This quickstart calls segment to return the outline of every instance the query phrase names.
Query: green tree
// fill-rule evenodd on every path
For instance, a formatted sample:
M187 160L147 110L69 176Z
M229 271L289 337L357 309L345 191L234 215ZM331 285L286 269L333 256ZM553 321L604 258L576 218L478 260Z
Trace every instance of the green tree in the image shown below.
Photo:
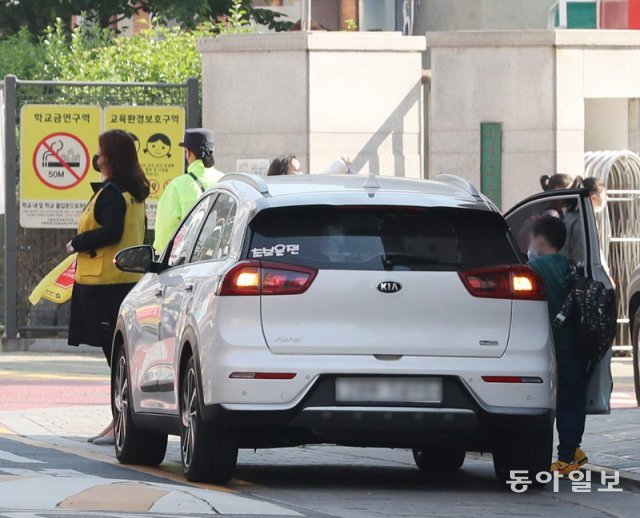
M38 38L33 37L25 27L13 35L0 38L0 78L12 73L22 79L32 79L70 81L125 81L182 82L191 77L198 77L201 73L201 58L195 47L197 38L217 34L249 32L254 29L241 0L232 0L232 5L226 15L214 23L209 22L203 23L192 29L170 28L155 25L130 38L117 37L112 30L93 25L83 24L69 32L66 22L59 19Z
M39 35L58 18L67 22L70 30L72 16L83 13L87 21L95 23L103 28L107 28L116 20L130 17L138 10L152 12L162 20L177 20L182 27L194 28L204 22L215 21L227 15L235 2L230 0L78 0L0 0L0 34L16 34L22 27L26 27L33 35ZM240 0L241 6L251 20L275 30L285 30L291 25L290 21L283 20L280 14L267 9L253 8L251 0Z
M33 35L39 35L58 18L68 21L70 27L72 16L86 11L88 20L96 23L102 27L107 27L115 20L132 16L137 10L135 3L127 0L0 0L0 33L7 34L17 33L22 27L26 27Z
M195 48L196 38L211 34L212 26L202 26L190 31L184 31L177 27L173 28L162 27L150 28L133 37L125 38L114 37L112 31L105 29L78 27L69 36L60 20L56 26L48 29L41 43L46 49L44 60L40 69L36 71L34 78L39 79L64 81L183 82L190 77L198 77L201 72L201 57Z
M172 0L147 0L147 5L145 9L150 10L166 20L175 19L183 26L193 28L206 21L215 21L226 15L232 10L235 0L183 0L179 2ZM240 0L241 8L245 11L248 18L256 23L267 26L271 30L281 31L286 30L292 25L291 21L284 19L283 15L268 9L254 7L251 0Z
M45 51L44 46L37 41L31 34L27 28L22 28L15 34L0 39L0 81L5 75L12 74L21 78L30 79L36 76L39 72L45 59Z

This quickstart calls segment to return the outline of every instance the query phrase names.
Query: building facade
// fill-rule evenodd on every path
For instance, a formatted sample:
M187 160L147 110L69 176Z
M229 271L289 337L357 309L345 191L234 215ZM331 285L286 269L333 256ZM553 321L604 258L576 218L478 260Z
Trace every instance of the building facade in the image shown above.
M408 35L413 34L413 17L419 0L313 0L312 5L312 18L324 28L330 31L347 30L374 31L400 31ZM255 0L253 4L257 7L265 7L282 13L294 22L300 18L301 0Z
M480 185L482 181L482 124L490 122L502 125L501 176L503 208L508 208L524 197L540 190L539 179L541 174L566 173L574 176L584 174L585 151L630 149L638 152L638 104L640 97L640 31L559 30L554 31L506 31L436 32L427 34L427 44L431 53L431 88L429 112L429 168L431 176L446 172L463 176Z

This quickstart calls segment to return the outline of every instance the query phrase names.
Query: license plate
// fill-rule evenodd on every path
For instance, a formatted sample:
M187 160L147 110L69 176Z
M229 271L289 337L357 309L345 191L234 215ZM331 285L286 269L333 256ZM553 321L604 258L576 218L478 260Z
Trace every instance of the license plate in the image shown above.
M391 378L369 377L357 377L353 378L336 378L336 401L343 402L410 403L440 403L442 399L442 378Z

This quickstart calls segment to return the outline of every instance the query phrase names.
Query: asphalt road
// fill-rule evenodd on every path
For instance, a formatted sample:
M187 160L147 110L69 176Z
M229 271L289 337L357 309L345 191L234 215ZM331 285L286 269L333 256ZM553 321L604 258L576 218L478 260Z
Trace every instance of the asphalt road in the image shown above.
M602 492L598 474L592 473L593 484L587 493L573 493L570 481L561 481L557 493L553 487L516 494L497 486L490 457L468 456L462 471L454 476L426 475L415 468L409 451L347 448L324 446L241 452L236 477L228 488L187 484L179 472L178 442L172 439L165 462L159 469L144 469L119 466L113 458L113 449L89 446L78 437L56 441L50 437L30 435L26 438L0 426L0 516L26 518L62 516L122 517L140 514L162 517L226 515L243 516L334 516L349 517L504 516L623 517L638 516L640 493L627 489L620 492ZM4 416L19 416L37 421L41 407L55 414L56 406L81 420L84 408L98 408L109 400L105 368L97 360L71 357L0 357L0 425ZM620 362L613 369L620 381L620 394L629 391L630 362ZM87 429L99 429L105 423L93 421L93 414L86 412Z
M414 467L407 451L367 450L321 446L242 454L237 476L228 489L192 486L151 473L123 467L73 452L35 446L13 439L0 438L0 516L27 518L58 516L131 516L140 513L158 517L224 515L268 516L413 517L459 516L484 517L506 516L621 517L637 516L640 494L628 491L604 493L600 484L593 484L590 493L573 493L569 481L561 481L558 493L550 488L516 495L497 486L489 460L468 458L462 472L452 477L425 476ZM171 459L161 470L170 475L176 468Z

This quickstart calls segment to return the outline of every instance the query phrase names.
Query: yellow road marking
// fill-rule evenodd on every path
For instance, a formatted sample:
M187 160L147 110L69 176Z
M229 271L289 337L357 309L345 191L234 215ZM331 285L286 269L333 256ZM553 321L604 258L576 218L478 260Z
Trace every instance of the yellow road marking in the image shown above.
M15 432L14 432L5 426L1 424L0 425L0 435L16 435Z
M84 381L101 381L108 382L111 378L107 375L71 375L47 373L41 373L18 371L4 371L0 371L0 378L14 378L22 380L41 380Z
M98 453L87 451L66 446L39 441L18 435L10 430L4 438L32 446L50 449L78 456L92 460L118 466L127 469L155 476L183 484L203 489L235 494L240 492L226 487L213 484L197 483L187 481L181 471L177 472L170 471L165 468L173 468L173 466L163 464L159 467L152 467L120 464L118 460L110 456ZM0 430L7 428L0 425ZM246 483L234 480L234 482L241 482Z
M0 483L5 482L20 480L28 478L28 477L16 475L0 475Z
M69 510L126 512L147 512L161 498L167 495L168 491L156 488L137 482L127 482L123 483L108 483L92 487L73 495L58 503L57 508Z

